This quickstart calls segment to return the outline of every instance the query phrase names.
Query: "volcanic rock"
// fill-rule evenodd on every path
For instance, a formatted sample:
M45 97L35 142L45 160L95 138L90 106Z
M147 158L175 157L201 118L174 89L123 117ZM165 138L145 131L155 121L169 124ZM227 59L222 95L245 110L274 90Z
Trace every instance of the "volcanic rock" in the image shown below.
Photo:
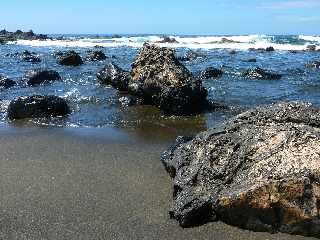
M178 221L182 227L196 226L211 221L220 220L228 224L255 231L281 232L316 237L320 238L320 222L319 218L320 202L320 109L307 103L289 102L263 107L259 107L241 114L228 121L193 138L178 138L176 144L163 154L162 161L167 171L173 179L173 205L169 215Z
M12 101L9 105L7 114L9 119L13 120L16 119L33 118L46 117L65 116L71 112L69 107L66 101L60 97L54 96L47 96L33 95L35 96L20 97Z

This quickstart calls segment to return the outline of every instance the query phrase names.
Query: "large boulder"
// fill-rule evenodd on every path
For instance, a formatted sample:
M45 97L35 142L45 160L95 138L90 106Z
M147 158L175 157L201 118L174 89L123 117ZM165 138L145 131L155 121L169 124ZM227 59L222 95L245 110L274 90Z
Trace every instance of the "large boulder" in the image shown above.
M78 66L83 64L83 61L81 57L77 52L73 51L69 51L62 54L63 55L58 56L58 62L60 65L73 66Z
M251 69L248 70L244 72L243 76L246 78L256 80L277 80L281 79L282 75L280 74L272 73L258 67L257 68Z
M128 91L128 86L130 78L130 73L122 69L115 64L111 62L110 62L101 70L96 75L99 81L103 84L108 84L121 91Z
M26 73L27 83L30 87L31 86L48 83L61 80L61 78L58 72L51 70L31 70Z
M167 171L173 179L173 204L170 214L184 227L194 226L215 220L221 220L228 224L256 231L281 232L309 236L320 237L320 221L319 217L320 201L320 109L306 103L289 102L258 108L241 114L217 127L202 133L193 138L179 138L176 144L163 154L162 160Z
M188 69L177 60L174 50L169 48L162 48L152 44L145 43L139 53L137 57L132 65L131 78L129 82L129 92L134 95L142 99L144 104L155 105L165 112L172 114L190 114L199 113L207 107L207 92L199 79L194 78Z
M6 89L14 86L15 84L16 86L16 82L6 77L0 75L0 89L2 88Z
M219 69L213 67L209 67L207 68L201 72L200 77L200 79L215 79L220 77L223 73L223 71Z
M107 58L103 51L91 51L91 53L90 51L86 57L86 60L91 61L102 61L106 59Z
M7 114L8 118L12 120L16 119L33 118L46 117L65 116L71 112L69 107L66 101L62 98L55 96L47 96L33 95L35 96L20 97L12 101L9 105Z

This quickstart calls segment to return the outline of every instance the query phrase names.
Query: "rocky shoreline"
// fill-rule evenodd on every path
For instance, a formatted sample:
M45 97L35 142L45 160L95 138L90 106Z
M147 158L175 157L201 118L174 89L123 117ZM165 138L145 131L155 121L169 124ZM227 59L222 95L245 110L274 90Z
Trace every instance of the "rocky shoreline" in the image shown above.
M264 231L274 233L281 232L320 238L320 163L319 159L320 149L320 109L308 103L296 102L284 102L268 106L260 107L243 113L212 129L191 137L178 137L176 144L163 154L162 162L173 181L173 205L169 215L178 221L182 227L192 227L215 221L221 221L234 226L255 231ZM196 61L206 61L206 55L189 49L184 55L178 56L174 49L145 42L131 63L131 69L125 69L113 61L117 56L108 57L101 49L93 49L83 54L73 50L55 52L53 60L59 66L75 70L91 62L107 64L96 73L99 86L110 86L117 90L127 105L152 105L168 116L193 116L220 108L229 108L208 98L208 89L203 85L205 81L219 81L226 73L222 67L207 66L196 73L190 71L186 66ZM73 103L66 99L52 95L40 95L34 94L30 96L20 96L10 102L6 114L9 122L22 119L65 117L72 114ZM59 72L53 69L37 67L26 72L19 83L30 88L64 81ZM239 77L251 82L280 81L284 78L285 74L255 66L239 73ZM0 42L15 41L19 39L34 40L44 40L49 38L45 35L19 31L15 32L0 31ZM43 59L34 52L24 51L11 56L27 64L40 64ZM17 86L17 81L0 75L0 88L9 91ZM305 63L305 67L310 70L318 71L320 64L318 60ZM269 55L276 50L272 46L265 49L251 49L251 51ZM160 43L177 43L177 39L165 38ZM257 58L249 58L241 61L256 64ZM316 47L308 46L306 51L315 53ZM238 52L230 50L227 55L233 58Z
M20 40L45 40L49 39L47 35L43 34L35 34L32 30L25 32L18 30L14 32L12 32L6 31L5 29L0 31L0 44L4 44L8 42Z

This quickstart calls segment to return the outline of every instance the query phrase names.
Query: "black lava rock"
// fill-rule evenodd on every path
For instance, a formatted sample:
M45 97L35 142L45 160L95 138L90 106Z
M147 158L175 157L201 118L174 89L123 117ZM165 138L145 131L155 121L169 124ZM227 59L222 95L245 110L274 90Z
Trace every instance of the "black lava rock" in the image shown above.
M129 72L125 71L112 62L110 62L101 70L96 75L99 81L103 84L108 84L121 91L128 91L128 86L130 78L130 76Z
M208 68L202 71L200 75L200 79L215 79L219 77L223 74L223 71L219 69L212 67L208 67Z
M26 73L27 83L27 84L31 86L48 83L61 80L61 78L58 72L51 70L31 70Z
M143 100L143 104L155 105L165 112L165 113L178 115L195 114L205 110L208 106L207 95L207 91L202 85L201 80L193 77L193 76L187 68L179 62L175 55L175 50L168 48L162 48L152 44L145 43L132 65L131 78L129 82L129 93Z
M16 86L16 82L6 77L2 76L0 76L0 88L4 88L6 89L14 86L15 84Z
M177 220L182 227L191 227L218 220L228 224L255 231L281 232L315 237L320 238L319 208L320 204L320 167L319 160L320 138L320 109L308 103L286 102L254 109L241 114L213 128L199 134L193 138L178 138L176 144L163 154L162 161L173 182L173 204L169 212L171 217Z
M12 120L16 119L33 118L46 117L63 116L67 115L71 113L70 109L66 101L62 98L55 96L47 96L33 95L35 96L22 97L16 98L18 99L12 101L9 105L7 114L8 118Z
M107 58L105 54L101 51L93 51L91 52L87 55L86 60L91 61L101 61L106 59Z
M58 62L60 65L71 66L78 66L83 64L83 61L81 57L77 52L73 51L68 51L68 52L61 54L63 55L58 56Z
M264 80L277 80L281 79L282 75L280 74L273 73L267 72L267 71L260 68L253 68L255 69L250 69L248 70L243 74L245 78L251 79Z

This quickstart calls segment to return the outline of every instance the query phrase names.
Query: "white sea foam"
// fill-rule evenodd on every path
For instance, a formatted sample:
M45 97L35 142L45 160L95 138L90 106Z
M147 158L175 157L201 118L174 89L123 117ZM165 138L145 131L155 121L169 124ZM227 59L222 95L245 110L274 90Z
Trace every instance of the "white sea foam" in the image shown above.
M312 36L300 35L299 38L300 39L308 41L317 42L319 42L320 44L320 36Z
M89 38L76 39L54 40L48 40L44 41L36 40L31 41L27 40L19 40L12 44L27 45L37 47L47 47L51 46L62 47L76 47L91 48L95 46L110 47L117 47L126 46L138 48L142 46L144 42L150 42L155 43L161 46L166 46L176 48L182 47L195 49L199 48L206 49L232 49L245 50L249 48L265 48L271 46L278 50L304 50L308 44L302 45L286 44L272 43L272 37L264 35L247 35L245 36L206 36L192 37L170 36L171 38L175 38L178 43L157 43L164 38L157 36L137 36L133 37L109 38L95 38L97 39ZM314 41L316 40L320 42L320 37L304 36L300 36L298 37L307 41Z

